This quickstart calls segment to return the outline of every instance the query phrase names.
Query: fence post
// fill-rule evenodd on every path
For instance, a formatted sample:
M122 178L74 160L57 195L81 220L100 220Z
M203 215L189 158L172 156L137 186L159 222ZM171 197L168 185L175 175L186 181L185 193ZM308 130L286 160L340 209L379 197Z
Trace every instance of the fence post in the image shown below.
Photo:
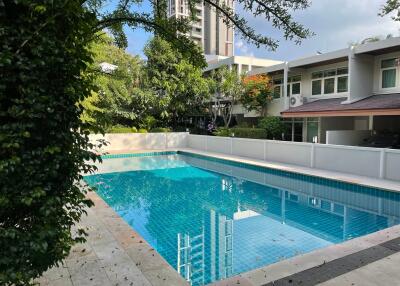
M315 167L315 143L312 143L311 148L311 156L310 167L313 168Z
M230 147L230 154L233 155L233 137L231 137L231 141L230 144L231 142Z
M207 153L208 149L208 137L206 134L205 137L206 138L205 141L205 150Z
M380 179L384 179L385 177L385 168L386 162L385 149L381 149L380 154L380 160L379 177Z
M263 160L266 161L267 159L267 149L266 151L267 147L267 140L264 140L263 149Z

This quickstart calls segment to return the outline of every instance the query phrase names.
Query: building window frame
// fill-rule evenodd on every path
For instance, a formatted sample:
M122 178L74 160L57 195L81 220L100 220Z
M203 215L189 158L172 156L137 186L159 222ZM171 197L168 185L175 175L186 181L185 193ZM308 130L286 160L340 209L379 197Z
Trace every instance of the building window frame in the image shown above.
M393 89L398 87L398 81L399 67L399 63L400 59L395 57L391 57L389 58L385 58L380 60L380 88L383 90L388 90ZM384 87L383 76L384 72L387 71L391 71L389 70L394 70L395 73L394 78L395 76L394 86L390 86ZM392 60L394 61L394 65L392 66L383 67L383 63L386 61L390 61Z
M348 77L349 79L348 67L343 66L341 67L315 71L311 75L312 79L311 80L311 96L335 95L344 93L348 92ZM339 78L347 78L347 85L346 90L339 91L338 85L339 81ZM333 85L333 92L326 92L326 81L332 79L334 80ZM314 93L313 86L315 81L320 83L319 93Z
M273 98L276 99L283 97L283 78L281 77L277 78L275 78L271 81L273 81ZM276 92L276 89L279 88L279 93Z
M288 87L287 92L288 90L287 96L289 97L292 95L297 95L301 94L302 88L301 82L302 78L301 75L296 75L288 77ZM299 85L299 92L297 93L293 93L293 86L295 85Z

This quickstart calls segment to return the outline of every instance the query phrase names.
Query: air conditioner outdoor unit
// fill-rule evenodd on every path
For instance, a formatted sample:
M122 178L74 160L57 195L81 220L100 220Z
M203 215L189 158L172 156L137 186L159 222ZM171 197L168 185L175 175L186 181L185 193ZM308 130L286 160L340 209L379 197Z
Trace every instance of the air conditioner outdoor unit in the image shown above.
M299 106L303 104L303 96L299 94L295 94L297 95L291 95L289 100L290 102L290 107L295 107Z

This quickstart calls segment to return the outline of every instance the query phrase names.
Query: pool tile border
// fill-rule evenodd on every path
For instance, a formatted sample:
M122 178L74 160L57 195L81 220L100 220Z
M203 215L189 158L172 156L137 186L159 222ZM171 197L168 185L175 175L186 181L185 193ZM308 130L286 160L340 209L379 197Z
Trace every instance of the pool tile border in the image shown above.
M118 154L109 154L101 155L101 158L104 159L113 159L120 158L139 157L153 156L164 155L173 155L179 153L176 151L155 151L153 152L128 153Z

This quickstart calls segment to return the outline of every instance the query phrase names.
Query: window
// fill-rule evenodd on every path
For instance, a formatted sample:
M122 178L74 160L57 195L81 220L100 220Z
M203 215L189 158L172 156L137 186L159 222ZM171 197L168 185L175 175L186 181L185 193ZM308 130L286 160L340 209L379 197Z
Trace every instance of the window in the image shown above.
M281 94L281 86L279 85L277 86L275 86L274 89L273 98L280 98Z
M283 79L281 78L277 79L275 79L273 80L274 92L273 97L276 98L280 98L282 93L282 85Z
M300 94L301 88L301 83L299 82L297 83L293 83L292 86L292 94Z
M348 91L348 67L341 67L343 68L331 69L322 71L312 72L312 95L331 94L339 93Z
M343 77L338 77L337 82L337 92L339 93L343 92L347 92L348 90L348 77L346 76L341 76Z
M382 60L381 64L382 76L382 88L392 88L396 86L396 76L397 70L396 66L397 62L397 59L389 59L385 60Z
M320 95L322 91L322 80L316 80L312 81L312 95Z
M297 76L292 76L288 78L288 85L287 92L287 96L301 94L301 75L295 75Z
M301 75L297 75L297 76L288 77L287 92L287 96L288 96L301 93ZM282 78L278 78L273 80L273 82L274 98L278 98L282 96L283 90L283 80Z
M335 85L335 78L328 78L324 80L324 94L330 94L334 93Z

